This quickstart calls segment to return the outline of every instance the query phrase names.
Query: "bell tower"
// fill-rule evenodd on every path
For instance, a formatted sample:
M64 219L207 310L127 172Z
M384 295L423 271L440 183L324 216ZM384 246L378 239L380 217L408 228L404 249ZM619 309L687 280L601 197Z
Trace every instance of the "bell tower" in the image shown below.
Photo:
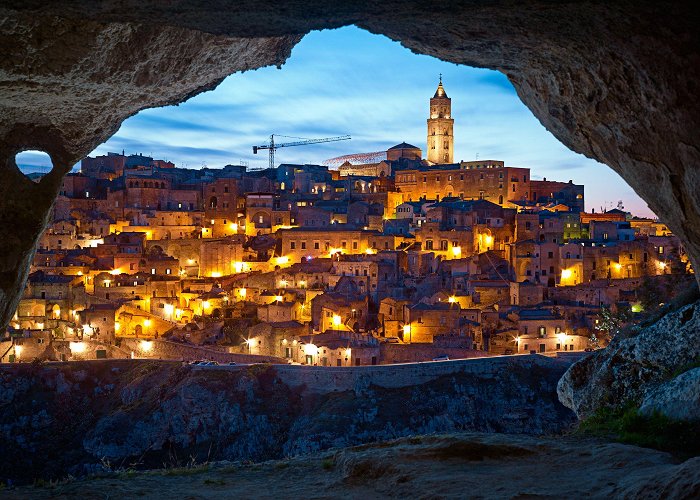
M447 96L442 83L442 78L440 74L439 84L434 95L430 100L430 114L427 120L427 158L429 162L438 164L453 163L453 152L454 144L453 129L454 121L451 117L451 99Z

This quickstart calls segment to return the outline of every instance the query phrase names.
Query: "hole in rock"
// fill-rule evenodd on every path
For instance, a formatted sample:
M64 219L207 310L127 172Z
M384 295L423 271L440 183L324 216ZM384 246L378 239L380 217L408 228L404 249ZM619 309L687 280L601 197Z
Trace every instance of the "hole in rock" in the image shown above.
M36 181L49 172L50 172L53 166L50 156L45 152L38 150L28 150L18 153L15 157L15 162L21 172L31 179Z

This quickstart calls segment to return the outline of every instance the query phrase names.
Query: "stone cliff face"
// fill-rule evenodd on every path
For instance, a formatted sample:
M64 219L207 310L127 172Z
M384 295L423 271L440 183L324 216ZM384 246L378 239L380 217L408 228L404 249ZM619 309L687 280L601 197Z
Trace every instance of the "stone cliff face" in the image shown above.
M688 369L700 361L700 302L686 306L664 317L653 325L642 329L639 334L631 338L617 338L605 349L596 352L571 366L559 382L557 390L562 403L573 410L579 418L586 418L602 408L622 408L629 405L640 407L647 414L657 411L675 419L700 421L700 369Z
M214 460L267 460L410 435L462 430L535 434L540 435L560 432L574 423L574 415L556 400L555 386L566 366L538 355L516 359L502 358L496 361L496 368L463 370L460 364L480 361L455 362L452 369L416 383L404 379L397 388L363 383L352 389L319 391L302 385L288 385L285 375L273 366L254 366L249 368L200 370L174 363L114 361L45 366L17 366L0 370L0 478L26 482L38 477L53 478L103 471L107 468L147 468Z
M29 260L65 171L113 133L125 118L144 108L180 102L219 83L229 73L283 62L298 39L311 30L354 24L397 40L412 50L457 63L497 69L508 75L523 101L549 130L569 148L610 165L633 187L680 237L695 267L700 269L700 206L697 195L700 158L700 103L697 98L700 73L700 39L698 10L692 1L551 2L469 1L447 0L438 4L409 0L374 2L292 1L268 3L189 0L172 4L150 1L121 3L115 2L9 0L0 7L0 78L3 82L0 113L0 328L9 321L25 282ZM18 150L42 149L51 155L56 169L39 184L32 184L20 174L13 159Z

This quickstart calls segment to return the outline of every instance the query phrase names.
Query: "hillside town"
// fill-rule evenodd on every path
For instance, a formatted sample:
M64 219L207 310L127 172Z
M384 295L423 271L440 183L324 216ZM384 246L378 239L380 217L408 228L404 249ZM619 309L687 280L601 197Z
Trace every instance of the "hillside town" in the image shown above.
M451 102L441 80L428 107L426 152L404 141L371 158L353 154L337 166L282 163L262 170L239 165L193 170L140 154L111 153L82 160L80 172L66 175L49 224L38 244L24 295L0 347L1 362L151 357L226 363L264 361L324 366L359 366L511 354L582 352L606 345L603 315L640 312L649 300L647 291L654 281L691 271L680 242L661 221L633 216L622 209L586 211L584 186L568 181L536 179L537 173L499 160L455 161Z

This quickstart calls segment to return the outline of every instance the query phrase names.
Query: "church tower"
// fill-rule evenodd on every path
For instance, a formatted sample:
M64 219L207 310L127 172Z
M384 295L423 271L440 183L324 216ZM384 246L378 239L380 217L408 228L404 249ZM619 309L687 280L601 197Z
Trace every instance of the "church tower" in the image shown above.
M430 115L427 121L427 158L429 162L440 164L453 163L453 150L454 144L453 129L454 121L451 117L451 100L447 95L443 87L441 75L440 76L440 81L434 96L430 100Z

